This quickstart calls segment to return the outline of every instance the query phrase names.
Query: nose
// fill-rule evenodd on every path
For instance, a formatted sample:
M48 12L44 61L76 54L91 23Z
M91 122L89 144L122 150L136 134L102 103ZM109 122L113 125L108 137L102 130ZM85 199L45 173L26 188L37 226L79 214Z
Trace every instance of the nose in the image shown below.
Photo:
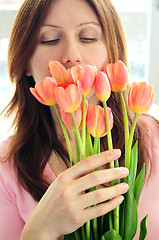
M69 68L75 65L83 63L82 62L82 58L79 44L76 39L74 39L70 38L72 39L67 39L65 44L63 54L62 52L62 57L61 61L63 65L67 68Z

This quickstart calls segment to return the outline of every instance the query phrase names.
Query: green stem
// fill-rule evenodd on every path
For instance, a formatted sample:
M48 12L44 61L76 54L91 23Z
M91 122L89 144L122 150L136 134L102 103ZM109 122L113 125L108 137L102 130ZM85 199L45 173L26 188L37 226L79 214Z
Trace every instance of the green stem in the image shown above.
M92 140L89 132L87 131L89 130L86 130L87 136L87 143L86 147L88 154L88 156L93 155L93 149Z
M66 142L69 154L71 165L71 166L74 165L74 159L71 145L69 137L65 126L61 119L61 117L56 105L54 105L54 108L58 117L60 123L62 128L63 132Z
M109 114L108 113L106 101L103 101L104 110L105 114L106 123L107 133L108 149L111 150L113 149L113 145L112 140L111 132L109 118ZM113 168L114 168L114 161L110 162L110 167Z
M134 119L132 124L129 137L127 147L125 153L125 167L129 168L130 170L130 155L133 139L134 133L136 125L137 119L139 114L137 113L135 113Z
M90 221L87 221L85 226L87 227L85 228L86 234L86 239L89 240L91 239L91 233L90 228L91 230Z
M129 136L129 131L128 120L126 108L125 101L123 96L123 92L121 90L119 93L121 101L122 110L123 114L124 125L125 133L125 147L127 147Z
M79 147L76 134L76 131L74 131L75 142L76 150L76 161L79 162L80 160L80 154Z
M96 154L100 153L100 138L96 137L94 139L94 154Z
M93 218L95 219L92 219L93 230L94 234L94 239L99 239L98 236L98 229L97 218Z
M76 135L79 146L80 151L81 155L81 160L85 158L85 155L83 147L81 138L78 127L76 121L74 114L74 112L71 112L72 117L75 128Z
M86 96L84 95L82 95L83 104L83 108L82 121L82 142L84 150L85 153L86 138Z
M107 107L106 101L103 101L103 103L105 114L106 123L107 131L108 147L109 150L113 149L113 145L110 126L109 119L109 117ZM117 208L113 210L114 218L114 228L118 234L119 232L119 205ZM112 216L110 212L109 217L110 231L112 228ZM114 161L110 162L110 168L114 168L114 162L112 162ZM119 166L118 159L116 159L115 162L115 166ZM111 184L114 185L113 181Z

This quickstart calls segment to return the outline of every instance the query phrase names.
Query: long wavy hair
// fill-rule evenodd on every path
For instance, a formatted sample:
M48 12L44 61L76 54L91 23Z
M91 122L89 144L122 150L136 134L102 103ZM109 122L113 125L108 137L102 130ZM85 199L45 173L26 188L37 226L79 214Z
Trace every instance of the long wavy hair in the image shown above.
M52 0L25 0L17 13L11 34L8 53L8 70L10 78L15 87L14 95L6 109L6 116L8 117L15 112L13 124L14 130L14 134L11 139L11 143L8 153L8 157L14 157L14 166L17 172L18 179L24 188L38 201L39 201L47 189L49 184L43 179L42 174L45 167L53 151L61 157L68 167L68 154L59 140L58 140L56 132L56 127L51 117L50 108L39 103L32 95L29 90L30 87L34 87L35 83L33 78L25 75L27 65L37 45L37 37L39 34L39 30L44 18L49 5ZM86 0L97 14L103 30L108 52L109 62L114 62L119 59L123 61L127 66L127 52L123 29L119 16L110 0ZM112 131L114 146L114 148L120 148L123 153L121 158L124 159L124 137L123 120L120 100L118 94L112 93L111 97L108 102L108 104L111 108L114 116L114 126ZM139 157L139 170L141 167L143 162L142 153L145 151L141 143L140 138L142 133L141 128L138 123L136 130L135 140L139 140L139 146L141 154ZM106 139L104 137L102 140L103 149L107 149ZM132 123L132 116L128 109L129 123ZM125 89L124 94L125 98L127 97L128 89Z

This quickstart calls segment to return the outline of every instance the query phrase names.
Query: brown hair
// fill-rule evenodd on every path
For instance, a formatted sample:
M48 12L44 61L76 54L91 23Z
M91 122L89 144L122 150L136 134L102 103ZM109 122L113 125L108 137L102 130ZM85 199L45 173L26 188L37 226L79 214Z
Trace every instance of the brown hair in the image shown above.
M36 47L39 30L45 16L46 11L51 1L52 0L25 0L17 14L11 34L8 55L8 69L11 80L15 86L15 92L13 97L7 108L7 114L8 116L16 110L16 113L13 124L15 129L15 133L12 139L9 151L9 156L14 156L14 165L17 171L18 177L20 182L37 201L42 197L48 186L47 182L42 177L43 170L50 157L53 150L62 157L62 158L67 164L68 155L60 142L57 138L56 129L52 120L49 107L47 107L37 102L30 92L28 87L34 87L35 83L33 78L25 76L25 71L30 58ZM114 62L119 59L123 61L127 66L127 57L125 39L120 19L110 0L87 0L96 13L102 26L106 42L110 62ZM108 104L112 109L114 117L114 125L112 133L113 135L114 147L124 150L124 134L120 100L118 95L113 93L109 100ZM138 137L140 128L137 128L136 140ZM131 122L132 117L129 112L129 121ZM103 145L106 149L105 143L105 138L103 138ZM140 164L144 161L140 157ZM127 93L127 89L124 93L126 98Z

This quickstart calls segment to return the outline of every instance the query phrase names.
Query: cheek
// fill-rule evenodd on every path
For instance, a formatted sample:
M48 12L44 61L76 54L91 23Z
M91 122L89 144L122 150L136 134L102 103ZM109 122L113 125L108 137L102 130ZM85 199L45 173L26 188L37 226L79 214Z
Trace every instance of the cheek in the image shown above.
M92 65L95 65L96 66L98 71L102 70L104 66L106 66L109 62L107 50L105 44L102 44L102 43L97 47L95 48L90 50L90 53L88 57L88 63Z
M44 78L44 77L49 76L50 76L50 72L48 70L48 64L50 60L49 56L46 55L46 54L39 52L41 51L36 51L33 55L29 62L29 67L32 75L36 83L37 82L42 82Z

